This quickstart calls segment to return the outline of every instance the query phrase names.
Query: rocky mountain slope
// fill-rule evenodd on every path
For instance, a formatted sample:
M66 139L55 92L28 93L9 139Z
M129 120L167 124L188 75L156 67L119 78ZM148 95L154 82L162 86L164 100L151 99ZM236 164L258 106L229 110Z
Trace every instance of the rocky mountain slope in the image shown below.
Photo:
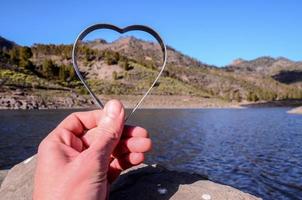
M156 95L183 95L211 99L220 99L228 101L256 101L261 100L270 101L292 99L302 99L302 62L296 62L283 58L261 57L250 61L246 61L241 59L234 61L231 65L221 68L205 64L168 46L168 60L165 72L152 92ZM96 94L117 95L141 94L146 91L157 74L162 61L162 56L158 44L131 37L122 37L112 43L100 40L87 41L81 45L78 50L80 69ZM72 45L52 45L36 44L31 47L23 47L0 37L0 89L3 94L18 89L25 90L29 94L43 94L43 98L47 98L51 94L62 96L66 95L66 91L76 93L87 94L74 73L71 63L71 53Z
M14 46L17 46L15 43L0 36L0 49L5 51L6 50L12 49Z
M298 87L302 88L302 62L295 62L283 57L276 58L268 57L261 57L256 59L248 61L240 59L234 61L231 65L227 66L227 71L243 74L248 74L252 75L255 74L259 76L266 77L270 77L277 81L282 83L295 85Z

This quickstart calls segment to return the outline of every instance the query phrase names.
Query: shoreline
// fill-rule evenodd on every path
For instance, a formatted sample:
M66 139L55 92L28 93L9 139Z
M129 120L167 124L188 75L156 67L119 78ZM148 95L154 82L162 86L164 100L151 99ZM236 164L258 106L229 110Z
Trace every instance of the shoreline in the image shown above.
M240 109L266 107L291 107L293 108L302 106L302 99L298 100L283 100L268 102L264 101L252 102L245 101L241 102L232 101L228 101L216 98L209 98L193 96L169 95L153 95L151 94L143 101L139 108L142 109ZM88 95L81 95L71 92L66 92L66 94L58 93L32 93L17 92L13 93L0 93L0 110L26 110L37 109L41 110L50 109L98 109L91 97ZM121 101L126 109L132 109L141 98L141 95L103 95L98 97L105 103L111 99L117 99Z

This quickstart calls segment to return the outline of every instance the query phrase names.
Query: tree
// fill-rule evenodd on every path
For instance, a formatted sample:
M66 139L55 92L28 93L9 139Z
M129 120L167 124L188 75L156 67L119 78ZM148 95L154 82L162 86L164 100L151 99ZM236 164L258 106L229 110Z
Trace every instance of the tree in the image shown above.
M111 65L117 64L119 60L120 56L118 52L108 51L106 51L104 57L105 55L105 60L106 64Z
M59 73L59 79L62 81L66 81L66 80L68 76L68 70L67 72L66 67L67 66L64 65L60 66Z
M84 57L86 62L88 62L94 60L96 57L96 52L92 49L89 48L85 46L81 48L83 48Z
M76 74L74 68L71 66L68 67L69 71L69 77L70 81L73 80L77 79L76 78Z
M47 77L54 77L59 75L59 68L54 64L52 60L48 59L46 61L45 59L42 65L42 71L44 76Z
M33 63L29 60L27 60L21 59L19 62L19 67L23 68L24 69L30 70L31 71L35 71L35 67Z
M130 70L131 68L131 67L128 62L127 60L123 60L125 61L121 61L118 63L120 67L121 67L126 71Z
M242 100L240 95L239 92L235 92L233 96L233 99L237 101L237 102L241 102L241 100Z
M32 48L26 47L22 47L20 48L19 49L19 64L18 62L19 67L32 71L35 71L35 67L31 61L30 60L30 59L33 55L31 49Z
M59 74L59 79L62 81L71 81L75 79L75 73L72 67L73 66L69 66L63 65L61 67L60 65Z
M118 75L116 71L114 71L113 70L112 75L113 80L117 80L118 79Z
M21 59L25 60L29 60L33 55L31 49L31 48L24 46L26 47L21 47L19 53L20 51L19 55L20 53L20 59L23 60Z
M10 57L9 56L6 52L5 50L1 50L0 48L0 62L7 62Z
M255 102L259 100L259 97L253 92L249 92L248 97L247 95L247 100L250 101Z
M18 65L19 63L19 51L17 47L15 47L9 51L9 54L11 62Z

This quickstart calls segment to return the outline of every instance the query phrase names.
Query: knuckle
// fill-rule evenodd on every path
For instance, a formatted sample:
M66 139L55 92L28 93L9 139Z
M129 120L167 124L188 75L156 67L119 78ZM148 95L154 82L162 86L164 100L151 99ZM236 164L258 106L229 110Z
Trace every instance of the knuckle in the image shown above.
M65 118L68 119L74 119L78 118L78 115L82 112L74 112L70 114Z
M67 118L69 119L73 119L77 117L78 113L79 112L74 112L70 114L69 114Z
M60 128L56 130L58 135L59 137L60 135L60 138L64 140L65 139L67 139L70 135L70 131L64 128Z
M43 155L46 151L47 152L53 148L53 144L47 139L49 138L45 138L39 145L38 149L38 153L40 154L42 153Z
M53 131L52 133L47 136L47 137L43 139L41 143L39 144L38 149L38 154L39 154L43 153L42 154L50 152L54 149L57 148L57 143L52 140L52 135Z
M120 136L119 132L115 130L110 128L100 127L100 133L102 134L110 140L114 141L119 140Z

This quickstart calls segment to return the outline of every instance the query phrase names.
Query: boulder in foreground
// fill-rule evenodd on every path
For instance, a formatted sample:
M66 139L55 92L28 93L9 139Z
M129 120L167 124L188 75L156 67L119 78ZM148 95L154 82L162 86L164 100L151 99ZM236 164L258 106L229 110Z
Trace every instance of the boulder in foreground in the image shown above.
M110 200L119 200L117 199L130 200L142 199L147 200L169 200L167 199L180 200L188 199L193 200L220 200L225 199L248 200L254 200L259 199L252 195L240 191L232 187L219 184L207 180L200 175L181 172L170 171L164 168L157 166L151 166L143 164L125 171L113 185L111 189ZM0 199L21 200L32 200L33 183L33 179L36 161L36 157L34 156L13 167L8 173L0 188Z

